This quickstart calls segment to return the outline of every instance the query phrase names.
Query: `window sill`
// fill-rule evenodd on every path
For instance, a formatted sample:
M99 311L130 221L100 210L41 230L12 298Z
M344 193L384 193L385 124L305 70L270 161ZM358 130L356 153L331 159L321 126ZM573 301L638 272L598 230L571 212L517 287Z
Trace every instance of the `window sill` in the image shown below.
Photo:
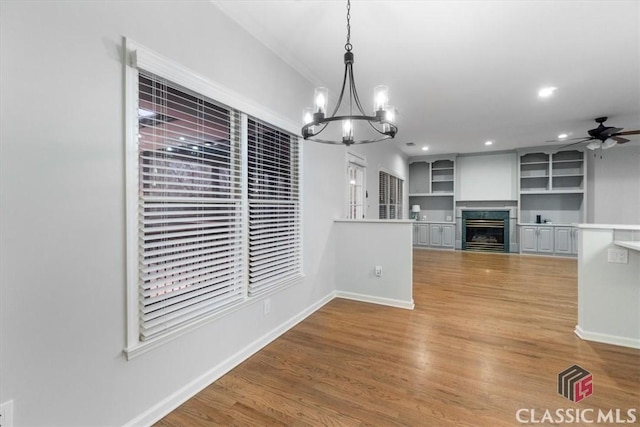
M148 352L207 324L254 304L258 303L271 296L291 287L302 283L305 274L301 274L278 287L258 296L251 297L247 297L243 300L218 312L205 316L190 323L174 329L161 336L144 341L141 341L131 346L124 349L123 352L127 360L132 360Z

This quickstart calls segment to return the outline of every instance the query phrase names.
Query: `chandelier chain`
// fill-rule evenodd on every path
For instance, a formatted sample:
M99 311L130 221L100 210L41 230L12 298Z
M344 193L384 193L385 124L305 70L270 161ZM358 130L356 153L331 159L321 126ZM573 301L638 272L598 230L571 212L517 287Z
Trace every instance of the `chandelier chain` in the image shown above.
M352 46L350 42L350 35L351 31L350 20L351 17L350 12L351 5L350 4L350 0L348 0L347 3L347 37L345 47L346 51L350 51L352 50Z

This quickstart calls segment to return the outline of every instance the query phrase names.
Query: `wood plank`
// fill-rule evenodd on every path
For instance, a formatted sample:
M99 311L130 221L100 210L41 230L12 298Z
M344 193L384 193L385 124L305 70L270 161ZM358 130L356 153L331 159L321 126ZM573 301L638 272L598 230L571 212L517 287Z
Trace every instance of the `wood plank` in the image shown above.
M582 341L573 332L577 319L577 267L575 259L416 249L414 253L414 297L416 308L412 311L339 299L332 301L156 424L160 427L219 425L369 425L516 426L515 412L521 408L534 408L540 417L546 408L553 411L559 408L621 409L640 408L640 350ZM576 404L557 394L557 374L575 363L590 371L594 378L594 394Z

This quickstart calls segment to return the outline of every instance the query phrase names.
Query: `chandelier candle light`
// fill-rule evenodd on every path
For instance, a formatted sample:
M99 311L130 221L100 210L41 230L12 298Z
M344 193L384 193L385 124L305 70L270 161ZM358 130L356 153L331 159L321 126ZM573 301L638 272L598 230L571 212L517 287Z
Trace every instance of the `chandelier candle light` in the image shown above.
M384 86L375 86L374 91L374 116L367 116L360 102L353 77L353 68L354 56L350 39L350 0L347 0L347 34L344 57L345 69L341 91L335 108L329 117L327 113L328 99L328 89L324 87L316 88L314 96L314 108L304 108L303 115L304 125L302 129L302 136L306 140L330 144L344 144L348 146L355 144L360 144L376 142L394 138L398 130L395 121L395 112L394 107L388 105L388 88ZM337 141L323 139L316 137L332 122L342 122L342 139ZM354 138L354 129L357 122L365 122L374 130L370 132L371 138L358 140ZM348 115L338 115L342 102L345 97L345 90L348 90Z

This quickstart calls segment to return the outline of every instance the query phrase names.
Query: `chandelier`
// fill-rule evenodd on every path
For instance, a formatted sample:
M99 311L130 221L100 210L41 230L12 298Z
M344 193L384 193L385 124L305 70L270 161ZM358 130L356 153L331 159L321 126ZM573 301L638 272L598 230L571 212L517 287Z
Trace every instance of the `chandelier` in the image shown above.
M347 0L347 33L344 57L345 68L341 91L336 105L330 116L327 115L328 97L328 89L324 87L315 88L314 97L314 108L304 108L303 116L304 124L302 128L302 135L304 139L327 144L343 144L347 145L371 143L394 138L398 130L395 121L395 109L388 104L388 86L375 86L374 91L374 115L368 116L364 111L357 92L353 75L353 68L354 56L350 39L351 30L350 25L350 0ZM334 140L324 139L316 137L327 128L333 122L342 122L342 139ZM355 139L354 134L364 129L364 135L363 139ZM342 110L347 110L348 114L341 113L341 106L344 99L346 105ZM367 123L373 130L366 131ZM364 122L365 126L357 125Z

